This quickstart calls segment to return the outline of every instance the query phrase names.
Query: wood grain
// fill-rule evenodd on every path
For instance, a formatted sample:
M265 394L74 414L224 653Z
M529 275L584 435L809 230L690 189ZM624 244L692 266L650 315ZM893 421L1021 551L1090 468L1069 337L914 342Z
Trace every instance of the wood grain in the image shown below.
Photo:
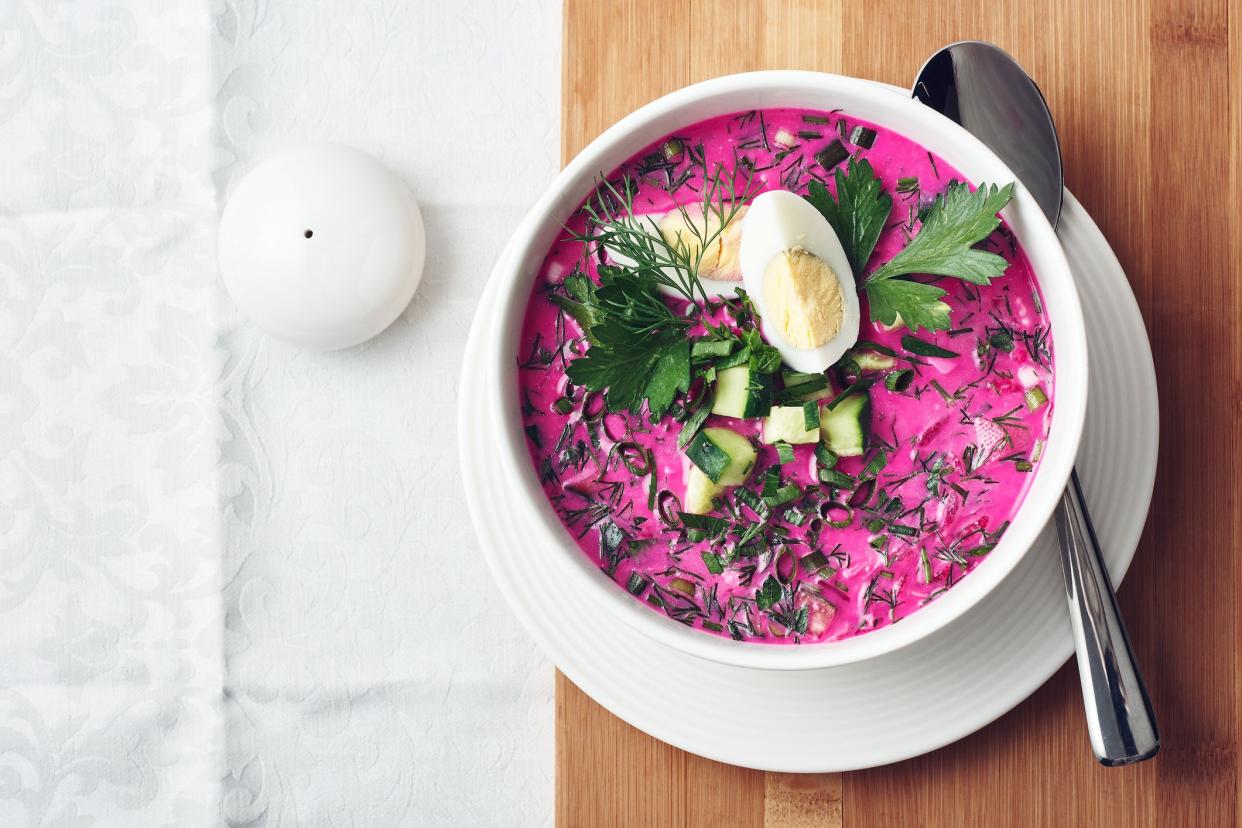
M1072 662L1010 715L952 746L905 763L848 774L798 777L745 771L694 757L656 741L614 718L559 675L557 687L557 818L560 825L892 826L1022 825L1231 826L1239 823L1242 776L1238 753L1242 703L1242 556L1237 552L1242 516L1235 478L1242 469L1242 336L1238 322L1242 248L1236 213L1242 203L1242 0L1056 0L1043 4L989 0L828 2L711 0L598 2L567 0L564 19L563 152L566 159L626 112L674 88L720 74L763 68L815 68L907 85L925 56L947 42L970 38L990 39L1008 50L1036 76L1050 101L1062 136L1068 183L1110 240L1131 280L1152 339L1160 388L1162 427L1156 505L1120 599L1163 726L1164 748L1157 760L1125 769L1103 769L1092 760L1083 728L1080 695Z

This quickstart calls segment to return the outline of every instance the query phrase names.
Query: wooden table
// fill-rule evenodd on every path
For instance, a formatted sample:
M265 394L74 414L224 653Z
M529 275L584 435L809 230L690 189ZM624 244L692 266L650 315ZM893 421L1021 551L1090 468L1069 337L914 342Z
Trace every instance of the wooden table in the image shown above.
M966 825L1235 825L1239 821L1242 605L1242 513L1235 480L1242 470L1237 422L1242 401L1239 283L1242 272L1242 36L1242 0L1060 0L1053 2L870 0L567 0L564 26L563 153L566 160L616 119L665 92L715 75L765 68L816 69L907 85L926 55L945 43L970 38L992 40L1008 50L1036 77L1050 101L1062 138L1069 186L1101 226L1130 277L1151 337L1159 380L1162 417L1160 470L1151 517L1121 599L1162 727L1165 746L1157 759L1131 768L1105 769L1094 763L1085 735L1077 677L1072 662L1012 713L974 735L935 753L896 765L853 773L803 777L753 772L704 760L658 742L611 716L560 675L557 686L557 816L559 825L867 826Z

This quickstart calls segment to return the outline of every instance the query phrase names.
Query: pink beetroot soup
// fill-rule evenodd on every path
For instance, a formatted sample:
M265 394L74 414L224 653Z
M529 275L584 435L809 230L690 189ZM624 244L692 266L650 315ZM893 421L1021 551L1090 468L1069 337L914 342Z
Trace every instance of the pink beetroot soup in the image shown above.
M860 338L893 353L892 379L871 385L871 429L865 454L837 461L842 486L827 486L816 474L816 445L794 445L792 461L781 463L775 447L757 442L762 421L709 417L704 426L723 425L755 438L759 458L747 484L729 493L717 517L736 523L736 533L704 539L676 519L689 465L676 439L687 417L685 399L657 421L625 411L607 412L602 396L568 382L565 367L587 348L579 325L552 301L565 277L577 268L595 278L602 255L567 237L554 244L533 282L518 349L520 407L531 459L547 497L583 554L652 611L709 633L757 643L794 644L840 640L900 621L942 594L986 560L1019 507L1042 453L1053 403L1052 343L1037 284L1017 240L1003 224L982 245L1009 262L1005 274L984 287L949 278L935 280L951 309L951 328L917 336L953 356L910 353L902 344L907 329L888 330L870 321L863 292ZM753 170L751 193L782 187L804 195L813 179L833 187L831 172L823 167L843 152L869 161L894 204L868 270L896 254L915 231L921 210L960 174L912 140L842 113L772 109L714 118L681 130L640 152L607 178L626 176L637 185L636 212L661 212L695 199L705 169ZM781 484L796 483L804 495L770 509L762 502L764 484L772 468L779 468ZM831 393L846 382L829 369ZM580 230L584 219L578 214L569 227Z

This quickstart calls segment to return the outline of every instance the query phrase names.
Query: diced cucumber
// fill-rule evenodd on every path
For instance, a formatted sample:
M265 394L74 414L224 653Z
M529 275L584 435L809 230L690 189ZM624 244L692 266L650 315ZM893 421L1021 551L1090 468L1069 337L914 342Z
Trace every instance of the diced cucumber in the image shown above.
M749 391L749 369L745 364L720 370L717 373L714 402L711 413L718 415L739 418L743 416Z
M753 418L766 416L772 407L775 385L775 373L757 373L751 370L749 378L748 394L743 416L747 418Z
M730 464L717 482L724 486L734 486L742 484L746 480L754 466L757 452L748 438L730 429L717 427L704 429L703 434L730 457Z
M713 509L713 499L723 491L724 487L712 482L700 469L692 465L689 470L683 506L685 512L693 514L706 514Z
M759 373L752 370L749 365L740 365L718 371L716 380L715 399L712 410L713 414L736 418L748 418L766 416L771 406L774 384L773 375Z
M1047 396L1040 385L1035 385L1025 391L1024 396L1026 407L1031 411L1036 411L1047 402Z
M686 490L683 505L686 512L694 514L706 514L712 510L712 500L726 488L743 484L754 466L757 452L745 436L726 428L707 428L699 432L686 450L692 464L687 475Z
M864 392L850 395L839 402L834 409L822 409L820 428L824 444L840 457L860 456L864 453L870 435L871 415L870 395Z
M700 431L690 442L685 451L692 464L701 471L714 483L718 483L730 465L732 458L713 440L704 431Z
M893 356L866 349L859 349L851 352L851 357L862 371L886 371L894 366L895 360Z
M806 429L805 424L805 414L802 406L777 406L772 408L770 414L765 420L763 430L763 442L771 444L782 440L791 444L804 444L815 443L819 438L819 428Z
M831 398L834 394L824 375L819 373L804 373L787 370L782 372L782 381L785 389L794 389L809 383L823 382L823 386L819 389L798 395L797 399L803 401L825 399Z

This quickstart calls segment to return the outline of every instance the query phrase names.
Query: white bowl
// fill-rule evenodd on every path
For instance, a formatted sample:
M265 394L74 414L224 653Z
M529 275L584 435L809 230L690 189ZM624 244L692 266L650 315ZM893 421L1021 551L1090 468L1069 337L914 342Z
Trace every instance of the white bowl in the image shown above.
M987 558L943 596L895 624L841 641L802 645L778 645L736 641L683 626L637 601L592 563L565 530L542 490L527 452L519 409L516 366L521 322L535 277L551 244L597 180L658 138L710 117L758 108L789 107L842 111L891 129L914 140L946 160L972 182L1016 182L1016 177L991 151L962 128L923 105L864 80L828 74L796 71L765 71L722 77L680 89L635 111L604 132L566 166L519 226L492 278L497 281L496 325L486 340L488 383L507 409L497 412L500 450L494 473L503 476L513 497L525 502L536 516L534 545L555 558L561 583L548 585L549 601L563 588L594 594L601 611L610 612L657 641L700 658L757 669L815 669L864 660L908 646L959 617L1001 582L1021 560L1049 519L1070 475L1084 421L1087 393L1087 347L1079 300L1069 267L1055 233L1028 191L1016 183L1014 199L1002 214L1024 248L1043 293L1054 344L1054 406L1046 449L1022 504L1000 542Z

